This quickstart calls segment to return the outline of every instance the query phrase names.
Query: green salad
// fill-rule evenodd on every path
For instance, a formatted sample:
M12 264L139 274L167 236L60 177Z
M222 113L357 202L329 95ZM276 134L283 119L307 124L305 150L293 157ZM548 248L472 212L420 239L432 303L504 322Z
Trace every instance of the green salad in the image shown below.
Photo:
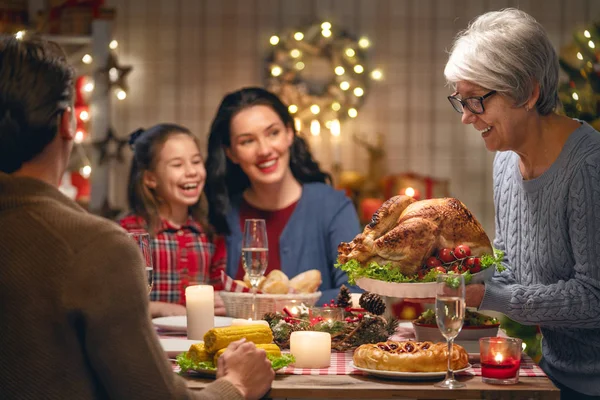
M498 319L493 317L488 316L477 312L466 309L465 313L465 317L463 327L476 327L497 325L500 323ZM421 314L417 319L412 322L425 325L437 325L435 313L434 309L428 309Z
M367 265L363 265L356 260L352 259L343 264L338 263L334 265L348 274L350 284L356 284L356 280L362 278L368 278L387 282L402 283L407 283L416 282L420 283L429 282L435 282L438 275L442 273L450 273L454 271L441 272L441 270L435 269L431 269L421 276L417 275L409 276L404 275L400 271L389 264L381 265L376 262L371 262ZM478 258L482 269L483 270L495 265L498 272L505 270L501 263L504 257L504 251L493 249L493 255L484 255ZM471 280L473 275L470 271L462 272L467 285Z
M176 361L181 369L181 373L185 373L188 371L213 371L216 373L217 368L212 361L196 362L187 357L187 352L183 352L176 357ZM275 371L294 363L295 359L293 355L289 354L281 354L281 356L275 356L267 353L267 357L271 362L272 366Z

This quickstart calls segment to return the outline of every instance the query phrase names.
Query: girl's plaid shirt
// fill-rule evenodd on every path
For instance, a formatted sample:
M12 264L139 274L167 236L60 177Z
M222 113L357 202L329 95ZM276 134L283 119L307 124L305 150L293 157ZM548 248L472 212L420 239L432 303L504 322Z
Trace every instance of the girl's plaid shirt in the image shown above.
M223 288L221 272L225 270L226 262L225 240L220 236L214 235L211 242L200 225L190 217L185 224L178 228L161 219L161 225L151 237L151 243L154 266L153 286L150 296L150 300L185 305L185 288L191 285L202 284L212 284L217 291ZM147 232L147 225L141 217L131 215L119 220L120 225L129 232Z

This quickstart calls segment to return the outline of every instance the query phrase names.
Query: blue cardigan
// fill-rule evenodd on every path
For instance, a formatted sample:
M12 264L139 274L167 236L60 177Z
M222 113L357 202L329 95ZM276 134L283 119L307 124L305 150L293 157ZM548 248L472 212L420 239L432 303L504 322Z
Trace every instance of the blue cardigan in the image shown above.
M349 287L346 273L334 267L337 259L337 248L340 243L351 241L360 231L360 225L356 211L352 203L345 194L323 183L308 183L303 185L302 194L280 237L280 248L281 270L291 278L309 269L318 269L322 275L322 283L319 289L322 293L319 304L336 298L342 283ZM242 195L233 199L227 220L231 233L226 239L227 249L227 274L232 277L236 276L240 261L242 235L239 211Z

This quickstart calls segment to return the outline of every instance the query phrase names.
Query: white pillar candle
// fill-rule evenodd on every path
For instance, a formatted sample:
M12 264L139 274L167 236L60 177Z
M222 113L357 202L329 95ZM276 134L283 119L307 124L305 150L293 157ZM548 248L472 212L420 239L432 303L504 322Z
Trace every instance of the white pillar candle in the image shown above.
M187 333L188 339L193 340L203 340L205 333L214 327L214 288L210 285L195 285L186 288Z
M269 325L267 321L263 320L241 319L233 319L231 325L232 326L253 325L264 325L268 327L269 327Z
M290 340L290 353L296 358L295 368L327 368L330 366L331 348L331 335L326 332L304 331L296 331L291 333Z

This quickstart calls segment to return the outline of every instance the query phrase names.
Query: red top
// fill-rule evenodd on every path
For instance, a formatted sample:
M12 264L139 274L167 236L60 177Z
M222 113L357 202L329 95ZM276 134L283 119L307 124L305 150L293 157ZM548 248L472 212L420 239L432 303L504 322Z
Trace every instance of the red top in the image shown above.
M225 243L223 237L215 235L212 243L198 223L189 217L188 221L178 229L162 218L160 226L150 240L153 253L154 270L153 275L153 287L150 293L150 300L185 305L185 288L191 285L204 284L212 284L216 291L222 289L221 271L225 270L226 258ZM147 232L147 225L140 216L130 215L119 221L120 225L130 232Z
M266 223L268 246L268 264L265 275L271 271L276 269L281 270L281 263L279 247L279 238L295 208L298 202L297 201L282 209L273 211L267 210L263 210L256 208L251 205L243 198L240 207L240 223L241 231L244 232L245 219L264 219ZM245 273L243 266L243 259L241 259L235 279L242 280Z

